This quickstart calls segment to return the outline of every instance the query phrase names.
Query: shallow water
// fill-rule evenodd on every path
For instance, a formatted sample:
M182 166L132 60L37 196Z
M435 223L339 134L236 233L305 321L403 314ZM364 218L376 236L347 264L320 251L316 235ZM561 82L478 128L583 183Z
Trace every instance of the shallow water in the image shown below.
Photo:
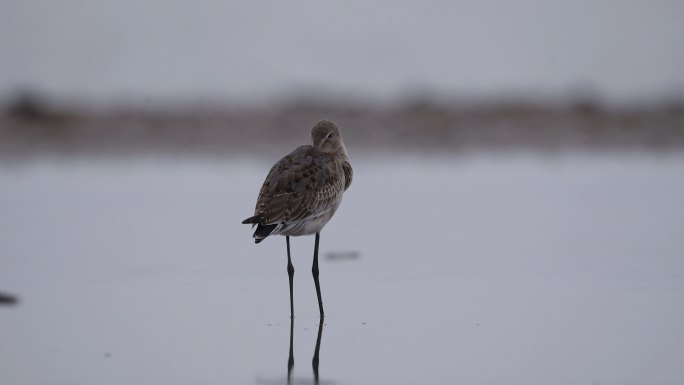
M320 345L320 384L453 384L681 384L684 380L684 257L684 156L631 155L597 156L567 155L553 158L526 156L355 160L355 179L340 209L321 235L321 286L327 315ZM268 164L249 161L83 161L41 162L0 168L0 292L16 294L19 304L0 307L0 384L227 384L286 384L290 332L285 243L281 237L253 245L250 229L239 222L250 215ZM313 237L302 237L292 241L295 268L294 383L313 383L312 360L318 332L318 308L310 271Z

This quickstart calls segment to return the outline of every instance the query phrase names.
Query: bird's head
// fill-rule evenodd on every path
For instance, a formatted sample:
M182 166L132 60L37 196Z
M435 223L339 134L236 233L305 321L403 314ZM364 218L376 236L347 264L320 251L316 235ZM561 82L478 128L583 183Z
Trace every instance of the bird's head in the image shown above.
M321 120L312 128L311 137L312 135L313 146L320 151L328 153L337 153L346 155L346 149L339 129L333 122L326 120Z

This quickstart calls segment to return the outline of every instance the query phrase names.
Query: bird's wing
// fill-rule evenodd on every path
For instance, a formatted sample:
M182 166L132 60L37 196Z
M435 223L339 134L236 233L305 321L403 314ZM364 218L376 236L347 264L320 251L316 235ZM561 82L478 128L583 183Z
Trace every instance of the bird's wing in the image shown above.
M344 173L345 178L344 189L345 191L349 188L352 182L353 176L353 170L349 162L348 161L344 161L342 162L342 166Z
M280 160L272 167L261 188L255 211L255 216L259 217L262 224L289 223L320 215L328 210L335 202L339 194L345 189L345 174L341 163L333 161L332 157L314 150L312 146L301 146Z

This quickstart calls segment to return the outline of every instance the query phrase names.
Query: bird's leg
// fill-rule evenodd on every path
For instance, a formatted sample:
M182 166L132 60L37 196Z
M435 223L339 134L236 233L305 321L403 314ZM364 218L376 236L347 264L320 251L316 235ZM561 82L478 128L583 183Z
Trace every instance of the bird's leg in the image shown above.
M319 384L319 356L321 341L323 326L323 321L321 318L319 325L317 340L316 344L313 358L312 363L313 370L315 382L315 384Z
M290 302L291 314L291 318L294 318L293 295L293 283L294 269L293 265L291 261L290 248L290 243L289 236L286 236L287 251L288 261L287 269L289 278L289 284Z
M289 353L288 362L287 383L290 384L291 382L292 374L292 370L294 366L293 345L293 333L294 321L294 317L291 317L290 330Z
M313 259L312 272L314 280L317 293L318 303L319 307L320 317L322 320L324 317L324 313L322 301L321 294L319 279L318 257L319 243L320 233L317 232L315 238L315 246Z

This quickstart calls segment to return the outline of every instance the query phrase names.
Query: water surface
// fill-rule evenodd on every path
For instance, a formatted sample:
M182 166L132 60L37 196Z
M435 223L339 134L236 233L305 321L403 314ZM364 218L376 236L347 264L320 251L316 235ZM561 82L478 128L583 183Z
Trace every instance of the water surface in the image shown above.
M684 380L684 307L684 204L684 157L641 155L539 157L514 155L497 157L355 159L355 179L338 213L321 235L321 286L327 317L321 334L320 383L349 384L477 383L482 384L681 384ZM18 295L19 304L0 308L0 384L227 384L286 384L290 326L284 238L269 239L256 246L250 240L251 230L239 222L250 214L269 164L245 160L206 161L200 160L84 161L38 162L0 168L0 291ZM313 383L311 362L318 334L318 309L310 269L313 237L294 238L292 246L295 268L294 383Z

